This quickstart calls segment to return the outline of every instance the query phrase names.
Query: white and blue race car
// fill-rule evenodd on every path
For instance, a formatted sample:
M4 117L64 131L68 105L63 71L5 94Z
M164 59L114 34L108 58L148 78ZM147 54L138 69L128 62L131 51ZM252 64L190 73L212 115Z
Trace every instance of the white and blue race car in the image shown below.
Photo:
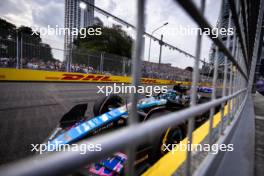
M94 117L85 117L85 112L87 109L87 104L78 104L62 117L58 126L45 143L49 145L56 145L71 144L104 133L126 126L129 117L128 113L132 103L126 103L119 95L111 94L111 95L98 99L95 103L93 109ZM165 93L161 93L156 96L140 99L137 105L137 111L140 123L154 118L158 118L163 115L189 107L190 103L190 97L186 92L188 91L180 91L174 90L169 90ZM186 136L187 128L187 123L182 124L177 126L173 126L162 133L159 138L155 138L155 141L149 141L138 146L136 154L136 162L135 167L138 174L142 173L145 169L158 160L161 156L165 154L165 151L161 150L163 144L170 144L178 143ZM123 175L124 171L124 165L126 158L124 151L119 151L118 153L101 161L88 166L81 171L82 175ZM196 118L196 127L206 120L208 119L208 113L204 113L197 117ZM199 95L197 98L197 103L202 103L209 100L207 99L202 99ZM51 147L47 146L47 151L52 151Z
M212 88L210 87L199 87L198 90L198 92L208 93L212 93Z

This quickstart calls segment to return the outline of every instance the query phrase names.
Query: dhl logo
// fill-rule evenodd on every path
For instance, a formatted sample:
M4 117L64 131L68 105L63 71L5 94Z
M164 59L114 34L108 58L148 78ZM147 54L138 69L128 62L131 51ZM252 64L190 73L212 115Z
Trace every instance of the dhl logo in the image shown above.
M142 78L141 81L142 83L157 84L174 84L175 82L176 81L168 80L162 80L152 79L148 79Z
M153 79L146 79L142 78L141 81L143 83L158 83L157 80Z
M128 83L131 81L128 79L117 78L113 79L113 76L100 75L88 74L89 75L81 74L72 74L68 73L66 74L62 74L61 76L57 77L50 77L52 76L45 77L45 79L52 80L72 81L84 81L101 82L123 82ZM166 80L160 80L154 79L142 78L141 81L141 83L146 84L172 84L176 81Z
M83 80L98 81L103 81L108 82L113 81L115 80L110 79L110 76L98 75L90 75L74 74L63 74L61 80Z

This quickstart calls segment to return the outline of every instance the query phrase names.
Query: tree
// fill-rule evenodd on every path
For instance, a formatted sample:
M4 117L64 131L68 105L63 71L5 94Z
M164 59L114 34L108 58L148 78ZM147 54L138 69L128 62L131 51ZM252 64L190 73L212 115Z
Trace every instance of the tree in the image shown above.
M122 56L129 58L131 57L132 42L132 38L124 31L119 27L118 26L114 26L113 28L104 27L95 25L88 28L94 28L92 29L101 28L102 35L88 35L84 38L80 38L83 36L78 36L78 37L74 42L74 44L76 48L74 51L78 53L79 52L85 52L89 53L98 52L104 52L117 55Z
M41 43L40 48L40 59L45 62L50 61L55 61L55 59L54 59L52 54L50 45L43 43Z
M16 55L16 42L15 44L16 36L16 26L11 23L10 23L5 20L0 18L0 44L1 42L0 49L0 53L1 53L0 57L10 57L14 58Z
M193 68L189 66L184 69L191 72L193 72Z
M13 24L5 20L0 18L0 53L1 53L0 57L14 58L16 57L17 49L17 37L18 35L19 42L18 44L20 45L22 41L23 46L22 51L23 49L22 57L25 58L29 59L36 58L36 59L45 61L54 60L51 49L51 47L47 44L41 42L42 40L40 34L33 33L33 30L29 27L25 26L21 26L18 28Z
M11 23L10 23L5 20L0 18L0 38L3 39L10 39L10 36L13 40L15 37L14 38L16 31L16 26Z
M20 37L22 34L23 39L31 43L35 43L37 44L41 43L41 38L39 33L37 34L32 32L34 31L29 27L25 26L20 26L17 30Z
M88 27L95 30L101 28L101 35L88 35L85 37L79 35L74 42L73 50L72 55L72 61L73 63L89 65L96 69L99 69L101 60L100 58L102 57L104 58L103 63L103 70L113 72L120 72L123 65L124 57L131 58L131 53L133 40L126 32L122 30L120 26L116 25L111 28L105 27L98 25ZM129 67L126 61L126 67Z

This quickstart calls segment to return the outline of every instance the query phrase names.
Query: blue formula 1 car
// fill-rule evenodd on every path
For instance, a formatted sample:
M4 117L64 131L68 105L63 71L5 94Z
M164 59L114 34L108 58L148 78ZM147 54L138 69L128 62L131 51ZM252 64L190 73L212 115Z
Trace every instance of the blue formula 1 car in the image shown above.
M212 93L212 88L210 87L199 87L198 90L198 92L207 93Z
M87 104L78 104L62 117L58 126L45 143L47 144L47 151L53 151L55 147L49 147L56 145L73 144L84 139L88 139L96 135L99 135L126 126L128 117L128 114L131 104L124 101L119 95L111 94L111 95L98 99L95 103L93 109L94 117L85 117L85 112L87 109ZM180 91L174 87L174 89L169 90L165 93L161 93L152 97L140 99L137 105L137 111L140 123L151 119L158 118L163 115L189 107L190 103L190 96L186 93L188 89L181 89ZM140 174L167 152L162 149L163 144L173 144L178 143L186 136L187 128L186 122L177 126L173 126L165 131L156 139L147 141L143 144L140 144L136 150L136 158L135 167L138 175ZM124 151L119 151L119 153L109 157L97 163L88 166L79 172L77 174L88 175L123 175L124 165L126 158ZM208 119L210 113L205 113L196 117L196 127ZM202 103L209 100L208 99L204 99L199 96L197 98L197 103Z

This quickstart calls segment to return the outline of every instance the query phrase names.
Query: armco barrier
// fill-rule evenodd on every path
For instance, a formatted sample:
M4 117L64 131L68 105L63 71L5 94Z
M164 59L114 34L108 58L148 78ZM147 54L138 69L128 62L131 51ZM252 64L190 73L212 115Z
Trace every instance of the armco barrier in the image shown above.
M0 81L27 81L48 82L77 82L98 83L131 83L131 77L122 76L118 76L94 74L72 73L74 72L64 72L42 71L38 70L20 69L0 68ZM190 82L182 82L167 80L156 79L146 78L142 78L140 83L147 84L164 84L168 85L170 84L181 83L185 85L190 85Z

